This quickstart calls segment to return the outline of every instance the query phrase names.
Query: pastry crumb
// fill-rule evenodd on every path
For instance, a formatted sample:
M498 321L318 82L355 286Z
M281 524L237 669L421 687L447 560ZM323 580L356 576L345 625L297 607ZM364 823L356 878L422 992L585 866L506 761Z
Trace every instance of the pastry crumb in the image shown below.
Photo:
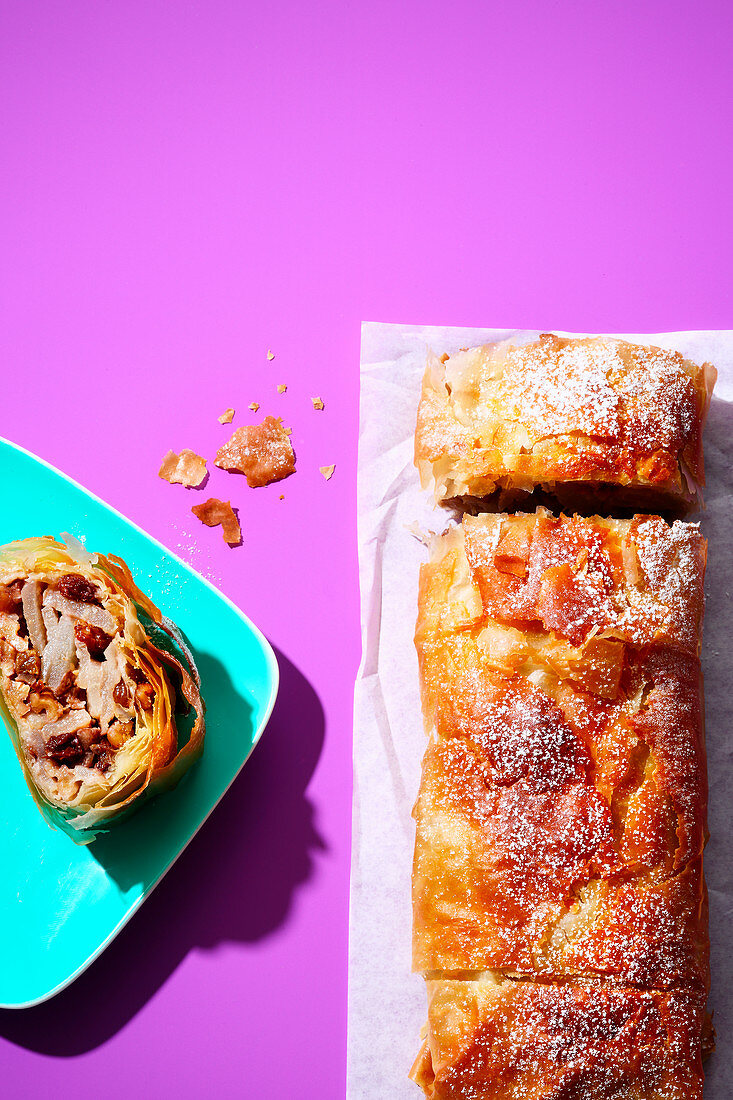
M436 534L434 531L430 530L425 531L416 520L411 523L404 525L404 529L410 533L414 538L425 546L429 548Z
M278 393L281 394L285 393L287 390L287 385L285 384L278 384L276 388Z
M227 424L232 422L235 412L234 408L228 408L217 418L221 424Z
M319 467L319 471L323 476L326 481L330 480L333 474L335 469L335 465L328 466L323 466Z
M271 349L267 349L267 359L268 361L272 361L275 357L275 356Z
M283 427L282 419L267 415L259 425L244 426L237 429L226 444L217 452L215 464L222 469L245 474L249 487L261 487L289 476L295 471L295 457L289 437L289 431Z
M172 484L181 484L188 488L198 488L207 476L206 459L189 449L184 448L178 455L170 449L165 456L158 472L160 478Z
M259 410L260 406L259 402L253 401L248 407L252 412L256 412Z
M312 397L311 399L314 410L320 411L324 410L325 406L323 400L319 397Z
M236 514L229 501L222 501L216 498L211 498L205 502L192 507L193 514L207 526L212 527L221 525L224 540L231 546L239 545L242 541L241 528Z

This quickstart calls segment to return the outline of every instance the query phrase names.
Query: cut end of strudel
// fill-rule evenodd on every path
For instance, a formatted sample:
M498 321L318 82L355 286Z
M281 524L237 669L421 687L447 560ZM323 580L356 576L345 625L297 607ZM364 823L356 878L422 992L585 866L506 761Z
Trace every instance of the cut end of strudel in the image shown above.
M466 350L440 358L430 352L418 413L414 458L424 487L434 486L436 500L490 503L500 508L531 507L536 503L558 504L568 510L590 513L618 509L659 511L680 516L697 500L704 482L702 431L717 371L708 363L698 366L679 353L608 338L568 339L545 333L535 342L518 344L511 340Z
M707 900L702 870L707 792L699 659L706 546L697 526L643 514L627 520L554 516L542 513L469 517L436 542L431 561L422 568L416 637L428 744L415 814L417 829L413 879L414 967L429 979L428 1037L412 1073L427 1095L439 1100L699 1100L702 1096L701 1055L712 1042L705 1004L709 983Z

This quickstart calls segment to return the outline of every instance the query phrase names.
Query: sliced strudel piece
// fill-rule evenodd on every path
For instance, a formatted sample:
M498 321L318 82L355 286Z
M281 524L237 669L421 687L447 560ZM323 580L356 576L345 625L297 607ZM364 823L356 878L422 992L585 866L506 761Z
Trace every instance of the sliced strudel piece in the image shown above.
M615 506L682 514L697 498L704 481L702 431L717 371L708 363L698 366L678 353L607 338L567 339L544 333L537 341L521 344L508 340L439 358L430 352L419 407L414 455L424 486L434 485L436 500L490 498L501 507L522 505L532 493L541 502L546 497L576 511L605 511L609 501Z
M173 786L202 753L205 732L204 709L196 667L179 631L137 586L126 564L121 558L90 554L71 537L66 546L48 537L30 538L0 547L0 708L33 798L49 824L64 829L76 842L87 843L150 796ZM181 716L191 707L195 715L188 733Z

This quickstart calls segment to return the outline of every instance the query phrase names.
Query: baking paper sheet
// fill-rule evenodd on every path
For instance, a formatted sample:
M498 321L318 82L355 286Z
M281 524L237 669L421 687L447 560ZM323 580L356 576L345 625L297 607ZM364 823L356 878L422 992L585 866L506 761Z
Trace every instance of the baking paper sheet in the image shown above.
M450 516L420 489L413 461L413 433L427 346L440 354L511 336L533 340L539 333L510 330L425 327L369 323L362 325L358 516L363 656L355 690L353 839L350 930L347 1100L417 1100L423 1093L406 1077L421 1042L419 1034L427 1013L423 978L411 973L411 926L410 885L414 832L411 810L416 797L425 742L420 709L417 662L413 642L419 566L428 556L416 533L443 530ZM707 484L705 510L699 518L709 543L703 659L710 791L709 822L711 837L704 861L710 897L713 987L711 997L719 1048L706 1064L706 1100L729 1100L733 1095L733 925L733 690L730 655L733 641L733 331L624 335L631 340L678 350L693 361L711 361L720 371L705 436Z

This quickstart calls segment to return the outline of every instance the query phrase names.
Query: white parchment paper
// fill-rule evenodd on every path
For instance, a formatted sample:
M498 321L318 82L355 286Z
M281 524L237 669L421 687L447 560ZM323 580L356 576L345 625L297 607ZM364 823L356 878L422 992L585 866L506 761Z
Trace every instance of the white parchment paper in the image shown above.
M419 1031L427 1016L423 978L411 973L411 922L410 885L414 832L411 810L416 797L425 742L420 709L417 662L413 642L419 566L428 554L415 532L444 530L450 519L420 487L413 463L413 435L427 346L440 354L511 336L533 340L539 333L511 330L426 327L368 323L362 326L360 431L358 473L358 519L363 655L355 689L353 833L349 951L348 1100L417 1100L421 1093L406 1077L420 1044ZM733 1095L733 692L730 655L733 650L733 356L733 331L624 334L628 339L678 350L696 362L711 361L720 371L705 436L707 484L705 510L699 518L709 543L703 660L706 688L706 719L710 791L709 822L711 837L704 861L710 897L713 985L711 1000L719 1047L706 1066L706 1100L729 1100Z

